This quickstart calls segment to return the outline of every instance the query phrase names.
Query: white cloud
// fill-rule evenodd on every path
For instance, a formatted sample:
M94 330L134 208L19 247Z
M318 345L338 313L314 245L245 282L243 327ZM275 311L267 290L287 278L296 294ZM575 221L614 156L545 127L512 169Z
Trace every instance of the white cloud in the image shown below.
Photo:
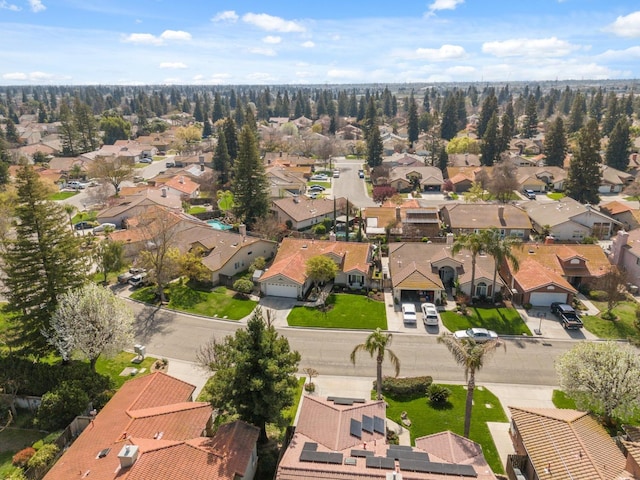
M311 72L305 71L298 71L296 72L295 73L296 77L301 78L308 78L312 76L313 75Z
M43 4L41 0L28 0L29 2L30 8L32 12L37 13L46 10L46 6Z
M20 72L14 72L1 75L3 79L8 80L31 81L33 82L50 80L54 78L54 75L48 73L37 71L28 73Z
M14 4L9 3L5 0L1 0L0 3L0 9L4 9L12 11L20 11L21 9L20 7Z
M446 61L446 60L462 58L467 54L462 46L446 44L437 49L427 48L418 48L415 52L416 56L420 59L431 61Z
M204 79L204 75L200 74L193 76L193 80L197 82L200 81L202 81Z
M29 79L32 80L48 80L54 78L54 75L52 74L36 71L35 72L31 72L29 75Z
M469 66L454 66L446 69L446 73L453 76L467 77L476 74L476 68Z
M622 50L608 50L597 56L598 59L609 60L627 60L631 58L640 58L640 46L635 46Z
M266 14L247 13L242 18L243 21L250 24L267 31L274 31L286 33L295 32L304 32L305 28L301 25L295 22L286 20L282 18Z
M159 45L163 44L163 39L159 38L154 35L146 33L133 33L124 37L123 41L126 43L130 43L152 45Z
M160 38L167 40L190 41L192 38L191 34L185 31L165 30L160 36Z
M262 55L267 56L276 56L276 52L273 48L253 47L255 48L250 48L249 51L250 53Z
M300 45L303 47L306 48L313 48L315 47L315 43L312 41L306 41Z
M216 14L211 20L214 22L228 22L235 23L238 19L239 17L234 10L229 10L227 11L223 11Z
M482 51L497 57L515 57L522 56L539 58L548 57L558 57L567 55L581 47L551 36L550 38L536 39L521 38L502 41L486 42L482 45Z
M167 69L184 69L188 68L186 64L182 62L161 62L159 66L160 68Z
M348 69L332 69L327 72L327 77L335 79L362 79L362 72L358 70L352 69L354 70Z
M261 81L265 82L268 81L273 80L273 78L270 73L260 72L255 72L247 75L247 78L253 81Z
M630 38L640 37L640 11L636 11L625 16L618 16L616 20L605 29L619 36Z
M464 0L436 0L428 6L429 10L428 15L433 15L436 11L445 10L453 10L460 4L464 3Z
M270 35L265 37L261 40L265 43L272 44L277 44L281 43L282 40L281 37L277 36L272 36Z
M2 78L8 80L27 80L28 78L27 74L20 72L13 72L11 73L3 74Z

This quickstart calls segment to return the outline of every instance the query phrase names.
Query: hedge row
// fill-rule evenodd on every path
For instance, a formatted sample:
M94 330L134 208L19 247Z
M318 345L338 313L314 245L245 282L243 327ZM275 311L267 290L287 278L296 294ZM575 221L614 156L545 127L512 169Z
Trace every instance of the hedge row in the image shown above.
M382 381L382 393L396 396L419 395L424 395L431 384L433 380L431 376L411 377L406 377L400 378L385 376ZM377 389L377 382L374 380L374 389Z

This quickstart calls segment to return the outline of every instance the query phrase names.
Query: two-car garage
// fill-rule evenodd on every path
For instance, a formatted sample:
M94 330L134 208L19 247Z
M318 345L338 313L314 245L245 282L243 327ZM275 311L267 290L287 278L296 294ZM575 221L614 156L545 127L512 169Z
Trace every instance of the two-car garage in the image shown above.
M551 303L556 302L563 303L567 303L567 299L568 295L567 292L531 292L529 304L530 303L534 306L543 306L548 307Z
M271 296L293 298L298 298L298 286L282 283L273 283L269 282L264 284L265 288L265 293L267 296Z

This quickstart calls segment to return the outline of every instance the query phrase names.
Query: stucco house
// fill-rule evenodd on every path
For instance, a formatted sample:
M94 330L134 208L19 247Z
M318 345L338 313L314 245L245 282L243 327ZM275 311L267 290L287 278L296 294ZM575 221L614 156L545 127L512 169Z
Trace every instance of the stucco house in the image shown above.
M628 282L635 285L640 285L640 230L634 230L630 232L619 230L613 239L609 259L611 263L623 269L626 273Z
M326 256L334 261L338 268L338 273L334 280L334 284L354 289L367 288L370 284L373 246L368 243L343 242L318 240L296 239L287 236L280 244L275 258L271 267L266 270L259 280L261 292L266 295L293 298L304 298L313 283L306 274L306 263L308 259L321 255Z
M480 203L467 204L463 203L443 206L440 213L443 223L455 234L465 234L489 228L497 228L502 236L512 236L526 241L529 237L532 229L532 225L527 212L516 206L508 204Z
M388 183L399 192L405 192L413 190L417 188L421 191L440 191L444 181L443 179L442 172L439 168L430 166L412 166L402 167L398 166L391 169Z
M147 187L141 190L134 187L135 194L127 195L127 190L122 190L122 196L111 200L109 205L98 213L96 219L101 223L111 223L115 224L117 228L122 228L128 219L136 217L146 212L148 208L157 207L164 208L177 213L182 211L182 204L181 199L178 195L170 194L167 189Z
M291 230L304 230L322 222L326 218L334 219L334 210L337 216L345 214L347 201L342 197L336 199L320 198L314 199L304 196L292 196L273 200L271 209L279 223L286 224Z

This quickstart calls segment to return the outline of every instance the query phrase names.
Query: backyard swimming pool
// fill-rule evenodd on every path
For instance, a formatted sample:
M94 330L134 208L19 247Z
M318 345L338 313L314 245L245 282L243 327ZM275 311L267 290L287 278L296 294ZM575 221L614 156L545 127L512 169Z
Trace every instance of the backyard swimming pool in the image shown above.
M218 220L213 219L215 220L208 220L207 223L208 224L213 228L217 230L229 230L233 228L232 226L224 223Z

